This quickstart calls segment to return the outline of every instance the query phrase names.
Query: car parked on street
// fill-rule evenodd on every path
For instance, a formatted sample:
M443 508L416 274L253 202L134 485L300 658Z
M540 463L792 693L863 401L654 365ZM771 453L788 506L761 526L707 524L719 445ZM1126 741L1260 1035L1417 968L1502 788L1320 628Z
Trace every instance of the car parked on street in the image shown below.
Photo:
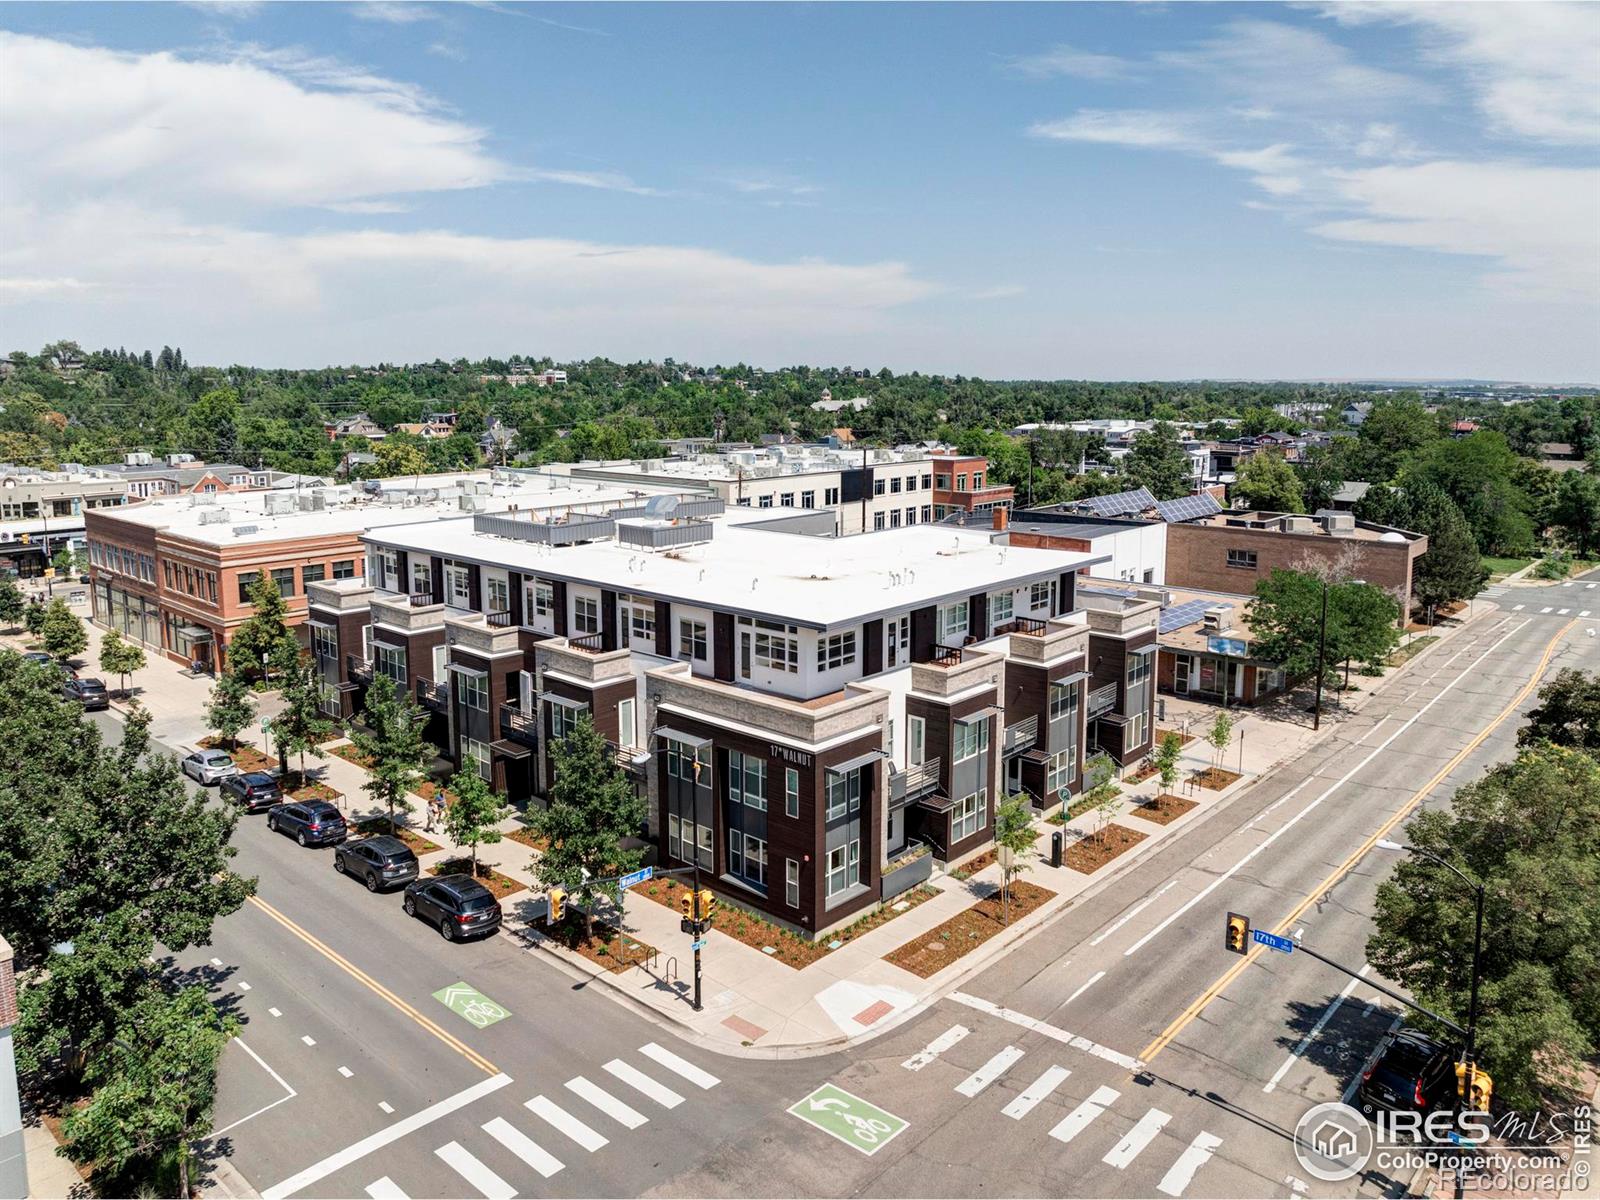
M418 880L407 885L403 907L406 914L434 923L446 941L464 940L469 937L487 936L500 928L503 917L501 907L488 888L465 874L452 874Z
M106 710L109 706L109 694L103 681L96 678L67 679L63 684L63 698L77 701L85 711Z
M220 750L199 750L188 755L180 761L180 768L183 773L204 786L209 786L239 772L230 755Z
M348 831L343 815L330 802L319 800L285 802L268 810L267 824L269 829L293 837L303 847L336 844L347 839Z
M1357 1094L1357 1104L1362 1113L1370 1117L1380 1110L1426 1113L1451 1109L1457 1100L1453 1053L1449 1049L1416 1030L1402 1029L1386 1036L1372 1065L1363 1075Z
M264 772L240 773L222 779L219 793L237 802L246 812L254 813L281 803L283 799L281 790L277 781L273 776Z
M334 871L361 879L369 891L373 892L411 882L419 876L419 865L416 856L399 838L387 835L378 835L339 845L335 850Z

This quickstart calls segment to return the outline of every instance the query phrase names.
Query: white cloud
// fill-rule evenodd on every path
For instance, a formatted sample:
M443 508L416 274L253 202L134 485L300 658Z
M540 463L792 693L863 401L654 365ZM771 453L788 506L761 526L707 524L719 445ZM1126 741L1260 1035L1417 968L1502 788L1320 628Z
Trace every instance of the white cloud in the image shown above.
M1438 161L1411 166L1384 166L1334 174L1345 200L1364 215L1318 224L1313 231L1327 238L1490 258L1498 264L1485 281L1502 291L1522 297L1600 299L1600 223L1596 219L1595 197L1600 194L1600 169L1531 166L1523 163Z
M797 197L815 195L823 190L820 186L786 173L755 170L729 172L718 180L736 192L747 195L764 195L775 193Z
M1025 286L1014 284L1002 284L980 289L969 293L970 298L975 300L984 301L1009 298L1024 294L1027 290Z
M620 191L643 196L662 195L659 190L638 184L623 173L548 169L529 169L518 173L517 178L538 182L550 182L595 189Z
M352 12L360 19L369 21L403 25L436 19L438 14L426 5L412 0L361 0L352 6Z
M1420 31L1430 55L1437 62L1465 69L1468 82L1479 94L1479 103L1496 132L1554 143L1592 147L1600 138L1600 88L1595 85L1600 57L1600 6L1583 3L1387 3L1333 4L1323 9L1329 16L1344 24L1390 22L1411 25Z
M428 53L457 62L465 62L468 56L465 50L455 43L439 40L428 44L426 48Z
M1141 110L1081 109L1071 117L1035 123L1029 130L1031 135L1048 139L1113 144L1145 148L1191 150L1199 145L1194 119L1183 114Z
M264 0L184 0L185 6L214 15L218 15L236 19L245 19L255 16L264 6Z
M1133 64L1126 59L1117 56L1080 50L1065 44L1058 44L1041 53L1013 58L1007 65L1017 73L1036 78L1047 78L1061 76L1091 79L1112 79L1121 78L1131 73Z

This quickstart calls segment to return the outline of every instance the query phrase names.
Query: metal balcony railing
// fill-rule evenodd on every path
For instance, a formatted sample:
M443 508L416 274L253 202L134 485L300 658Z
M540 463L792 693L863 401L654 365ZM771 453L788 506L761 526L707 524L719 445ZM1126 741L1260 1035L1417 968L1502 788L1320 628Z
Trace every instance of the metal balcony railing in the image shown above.
M1117 703L1118 684L1112 683L1095 689L1089 693L1086 714L1087 719L1093 720L1113 710Z
M409 593L408 600L411 607L425 607L442 601L437 601L431 591Z
M603 635L599 633L586 634L569 636L568 643L571 648L590 653L603 653Z
M1007 726L1005 730L1002 748L1002 754L1007 756L1025 751L1032 746L1036 739L1038 726L1038 716L1034 715Z
M539 724L536 716L522 711L514 705L501 705L499 715L499 725L502 738L529 747L536 747L538 743Z
M350 653L346 658L346 668L348 677L354 681L362 683L370 683L373 676L373 670L371 662L367 659L359 657Z
M512 614L508 611L491 611L485 614L486 625L493 628L509 628L513 626Z
M436 712L444 712L448 710L450 691L448 682L437 683L430 679L419 677L416 682L416 701L423 707Z
M938 787L940 779L941 759L933 758L911 766L903 771L891 771L889 777L891 803L909 802L933 791Z
M964 653L962 648L942 645L935 645L932 655L928 661L930 665L945 667L958 665L963 661Z
M996 633L1011 633L1035 636L1041 636L1046 632L1047 624L1046 620L1026 617L1018 617L996 629Z

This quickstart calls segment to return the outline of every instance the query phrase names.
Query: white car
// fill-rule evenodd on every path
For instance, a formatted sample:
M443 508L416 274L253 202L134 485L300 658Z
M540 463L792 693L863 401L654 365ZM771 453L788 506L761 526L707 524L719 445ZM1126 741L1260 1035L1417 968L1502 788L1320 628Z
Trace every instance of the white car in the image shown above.
M183 773L203 785L218 784L222 779L238 774L239 770L228 753L216 750L202 750L190 754L181 760L180 767Z

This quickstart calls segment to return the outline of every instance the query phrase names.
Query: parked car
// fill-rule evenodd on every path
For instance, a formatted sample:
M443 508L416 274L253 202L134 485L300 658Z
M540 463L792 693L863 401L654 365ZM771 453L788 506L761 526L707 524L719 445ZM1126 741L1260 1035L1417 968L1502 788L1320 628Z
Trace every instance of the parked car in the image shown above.
M300 846L321 846L343 842L349 834L342 813L329 802L318 800L284 802L268 810L267 824L269 829L294 837Z
M1364 1073L1357 1094L1357 1103L1363 1113L1372 1117L1379 1109L1424 1113L1452 1109L1456 1099L1454 1056L1450 1049L1417 1031L1402 1029L1386 1037L1371 1067Z
M237 773L222 780L219 793L234 800L250 814L280 804L283 799L281 790L277 781L273 776L264 772Z
M416 856L399 838L387 835L378 835L337 846L334 857L334 868L337 873L350 875L362 880L370 892L411 882L419 876L419 865Z
M55 662L53 656L47 653L40 651L31 651L21 654L24 660L43 666L51 664Z
M239 772L229 753L217 750L200 750L187 755L180 763L181 771L199 783L207 786L218 783L223 779Z
M63 696L69 700L75 700L86 710L106 710L109 706L109 694L103 681L96 678L66 680L63 684Z
M503 919L501 907L488 888L465 874L451 874L428 879L418 879L407 886L403 906L407 915L418 916L436 925L442 937L448 941L491 934L500 927Z

